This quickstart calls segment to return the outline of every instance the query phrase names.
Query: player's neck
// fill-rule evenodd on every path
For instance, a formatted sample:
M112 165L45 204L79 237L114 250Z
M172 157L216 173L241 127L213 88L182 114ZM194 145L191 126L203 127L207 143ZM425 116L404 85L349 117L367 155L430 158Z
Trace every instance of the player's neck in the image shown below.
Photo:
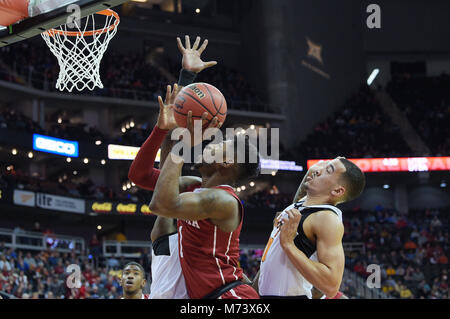
M209 188L221 185L228 185L229 183L228 179L221 175L216 173L212 174L214 175L208 176L202 176L202 188Z
M334 203L331 203L328 197L324 196L315 196L308 194L307 195L304 204L305 206L322 205L334 205Z
M124 294L123 298L126 299L141 299L142 297L142 290L138 290L137 292L133 294L129 294L129 295L125 293Z

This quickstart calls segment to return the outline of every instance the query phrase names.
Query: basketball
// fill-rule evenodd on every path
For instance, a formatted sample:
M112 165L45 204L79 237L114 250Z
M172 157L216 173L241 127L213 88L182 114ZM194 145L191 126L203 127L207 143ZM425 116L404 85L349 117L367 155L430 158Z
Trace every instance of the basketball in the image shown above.
M204 130L216 116L218 118L219 122L223 124L226 118L227 112L227 104L224 96L217 88L212 85L205 83L194 83L183 88L179 93L175 101L174 115L177 123L180 127L186 127L187 123L187 115L189 111L192 111L193 121L201 119L204 112L208 112L207 122L203 123L203 128Z

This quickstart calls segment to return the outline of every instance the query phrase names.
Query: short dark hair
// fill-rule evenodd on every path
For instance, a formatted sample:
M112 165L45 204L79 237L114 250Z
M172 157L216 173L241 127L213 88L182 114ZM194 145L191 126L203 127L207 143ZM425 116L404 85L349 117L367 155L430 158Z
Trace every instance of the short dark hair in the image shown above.
M128 266L134 266L138 267L143 274L145 278L145 271L143 267L143 266L136 262L128 262L123 268L124 271Z
M346 190L345 201L350 201L355 199L360 196L360 195L364 189L366 181L365 180L365 176L361 169L355 164L347 159L340 158L341 163L343 164L346 170L342 175L343 180L344 178Z
M259 175L261 169L260 158L259 153L257 147L250 142L248 135L243 135L245 136L240 137L235 135L233 140L234 146L234 155L236 159L239 150L238 146L243 137L244 139L244 143L245 159L244 163L237 163L238 168L238 172L237 181L244 180L249 178L256 177ZM256 161L250 161L254 158L256 158Z

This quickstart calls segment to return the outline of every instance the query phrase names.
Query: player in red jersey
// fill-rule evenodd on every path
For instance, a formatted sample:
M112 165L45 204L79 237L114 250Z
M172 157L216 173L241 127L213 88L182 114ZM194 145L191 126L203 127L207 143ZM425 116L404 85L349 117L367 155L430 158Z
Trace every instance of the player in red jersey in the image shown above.
M123 291L123 295L122 299L149 299L149 294L143 294L143 289L146 285L145 272L142 266L135 262L131 262L126 264L122 272L122 275L120 283L122 287Z
M202 188L197 188L193 192L179 194L179 180L183 163L182 159L173 153L167 157L156 185L150 208L154 214L178 219L179 249L180 260L189 296L194 299L201 298L247 299L260 298L252 287L242 284L243 276L243 270L238 266L239 254L239 237L242 226L243 216L243 207L232 186L241 179L250 177L255 175L259 168L258 163L239 164L223 162L197 165L202 176ZM226 147L236 147L237 143L233 141L228 141L208 147L215 147L217 153L221 148L226 158ZM257 154L257 149L246 140L246 159L250 158L250 153Z
M208 43L206 39L201 47L199 36L191 49L188 35L186 37L186 48L182 45L181 40L177 38L178 46L183 57L179 83L172 88L168 85L165 102L159 97L160 111L157 123L150 136L141 147L129 170L128 178L138 186L147 190L154 190L156 183L161 171L153 166L159 148L161 146L160 169L173 144L170 138L170 130L177 126L170 106L173 102L177 93L181 88L193 82L197 73L208 67L215 65L216 61L206 62L201 61L201 56ZM176 263L179 264L178 251L174 257L172 255L178 250L171 246L173 239L178 237L177 228L173 225L174 219L161 216L158 216L152 229L151 238L154 245L152 252L153 256L152 263L152 275L151 298L183 298L183 290L184 278L178 271ZM194 176L182 176L179 180L179 192L190 192L201 185L201 178ZM244 276L244 282L249 283L249 279ZM166 269L170 269L171 273L167 274ZM158 249L162 247L167 249Z
M128 176L137 186L150 191L154 189L161 171L153 166L159 148L161 147L160 162L160 169L163 165L165 160L172 147L173 142L170 138L170 131L176 127L176 123L171 106L174 102L176 95L181 88L192 83L198 73L207 68L213 66L218 63L214 61L206 62L202 61L201 56L208 44L208 39L200 46L200 37L197 37L195 42L191 49L189 37L186 36L186 48L182 45L181 40L177 38L178 46L182 55L182 69L180 73L179 83L172 88L168 85L165 101L159 98L160 110L157 123L151 134L140 149L130 168ZM152 253L152 274L151 299L171 298L170 299L188 298L179 260L178 247L178 236L176 222L173 218L158 216L152 229L151 240L153 244ZM179 188L180 192L192 191L201 185L201 178L192 176L184 176L180 178Z
M237 163L238 142L237 138L217 144L211 144L207 146L212 154L224 154L220 162L208 163L204 162L196 166L201 174L201 187L191 192L180 193L180 183L181 171L184 163L182 158L173 152L167 157L158 178L150 205L150 209L155 215L178 219L179 256L188 292L190 298L259 299L258 294L252 287L243 283L244 277L242 269L238 266L239 258L239 237L242 226L243 216L243 207L232 186L242 179L246 179L257 175L259 171L259 156L256 148L245 138L245 163ZM193 127L192 112L188 112L188 129L193 137ZM227 162L227 154L233 147L235 157L232 162ZM215 118L210 125L217 126L218 122ZM248 159L257 159L252 162Z

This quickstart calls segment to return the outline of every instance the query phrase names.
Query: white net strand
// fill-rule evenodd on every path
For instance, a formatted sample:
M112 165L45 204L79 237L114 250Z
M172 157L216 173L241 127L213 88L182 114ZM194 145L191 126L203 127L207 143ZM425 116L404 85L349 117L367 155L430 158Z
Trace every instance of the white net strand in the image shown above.
M96 87L103 88L100 76L100 63L110 41L115 35L117 31L117 27L110 29L116 18L112 15L105 16L106 20L103 29L95 30L95 15L87 16L83 29L74 21L77 30L80 34L73 36L67 35L67 25L60 26L58 30L63 31L63 33L49 31L42 33L42 36L57 59L60 67L60 72L56 84L56 88L62 91L66 90L70 92L74 89L81 91L85 89L94 90ZM92 36L85 34L89 25L92 25L93 31Z

